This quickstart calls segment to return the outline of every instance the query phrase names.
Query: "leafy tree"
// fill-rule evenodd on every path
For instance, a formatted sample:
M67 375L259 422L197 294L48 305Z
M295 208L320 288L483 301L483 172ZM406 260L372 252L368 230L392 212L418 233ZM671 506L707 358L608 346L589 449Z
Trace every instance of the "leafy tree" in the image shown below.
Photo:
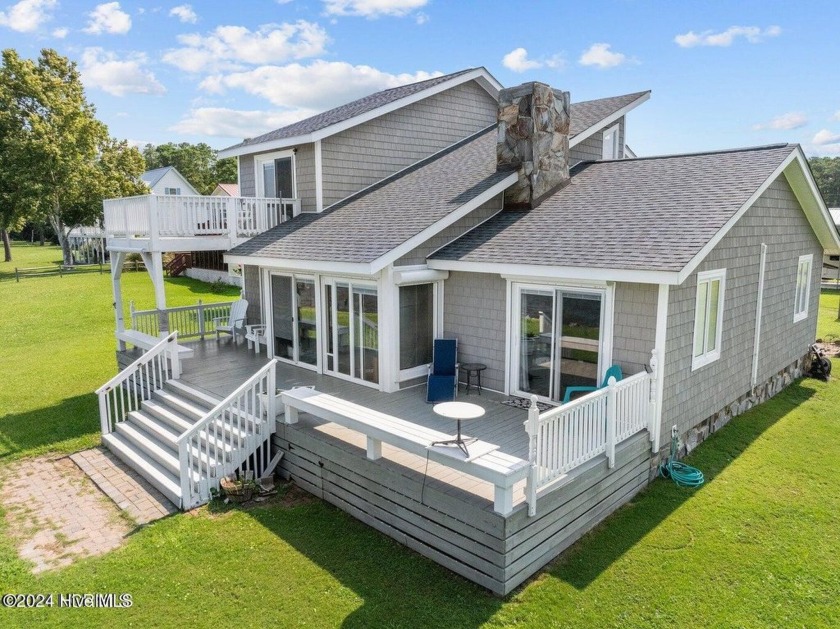
M218 160L215 152L207 143L192 144L184 142L177 144L171 142L157 146L148 144L144 147L143 154L148 170L169 166L174 166L193 186L201 194L210 194L218 183L233 182L237 181L237 173L236 162L233 158Z
M69 265L71 259L67 235L76 226L93 224L101 215L103 197L143 193L144 187L138 178L144 168L142 158L137 150L110 139L106 125L95 118L95 108L88 102L75 64L51 49L43 49L37 61L22 59L13 49L3 50L0 71L0 126L4 134L2 145L4 154L0 172L16 180L22 191L16 198L20 209L24 198L34 205L18 211L34 221L43 216L51 224L62 247L64 262Z
M809 161L813 175L826 203L830 207L840 207L840 158L820 157L812 157Z

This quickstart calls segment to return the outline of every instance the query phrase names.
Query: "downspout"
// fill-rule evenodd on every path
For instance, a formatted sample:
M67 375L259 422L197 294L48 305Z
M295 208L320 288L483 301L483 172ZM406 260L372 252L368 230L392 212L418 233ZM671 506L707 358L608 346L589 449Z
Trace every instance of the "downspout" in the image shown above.
M760 344L760 339L762 320L763 299L767 245L761 242L760 249L758 287L758 292L756 306L756 314L751 379L751 388L755 388L757 384Z

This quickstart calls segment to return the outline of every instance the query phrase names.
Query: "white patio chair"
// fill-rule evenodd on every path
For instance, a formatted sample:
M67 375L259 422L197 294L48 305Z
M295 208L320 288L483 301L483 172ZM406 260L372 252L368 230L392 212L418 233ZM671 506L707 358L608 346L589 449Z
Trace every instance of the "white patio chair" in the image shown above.
M246 315L248 304L248 300L240 299L232 303L229 316L225 317L217 317L213 319L216 335L216 340L219 341L221 332L229 334L233 337L234 343L238 343L237 336L244 336L245 332L245 327Z
M245 337L247 344L249 350L253 349L255 354L260 354L260 345L263 344L267 346L266 328L266 324L255 324L251 325L246 325L246 330Z

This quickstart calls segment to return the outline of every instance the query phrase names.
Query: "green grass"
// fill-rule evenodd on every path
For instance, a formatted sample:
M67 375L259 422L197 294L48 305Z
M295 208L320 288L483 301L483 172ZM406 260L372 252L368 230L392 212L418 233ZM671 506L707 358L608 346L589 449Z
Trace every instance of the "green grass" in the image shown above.
M71 452L99 443L97 400L93 391L113 376L116 370L113 308L109 274L86 273L79 275L26 278L17 283L13 280L0 282L0 336L3 340L0 358L0 460L47 452ZM167 279L167 303L171 306L194 304L200 297L209 302L235 299L240 290L232 287L221 295L209 295L207 284L186 278ZM152 284L146 272L123 273L123 296L126 307L133 298L138 309L154 307ZM42 264L61 259L59 247L19 246L15 248L15 264Z
M176 515L137 530L120 550L35 577L13 551L0 518L0 590L18 592L130 592L135 606L125 610L0 610L0 626L174 626L383 627L840 627L840 526L840 436L836 410L840 403L840 384L799 381L767 403L732 421L695 451L688 461L705 471L708 481L700 490L685 490L661 479L581 541L533 581L507 599L496 598L320 501L288 506ZM89 275L77 278L34 279L20 284L0 283L0 303L27 323L0 317L0 334L14 345L2 349L0 409L12 404L15 410L0 420L1 462L45 450L66 451L96 442L97 419L90 391L114 371L111 315L107 281ZM169 284L170 301L195 301L200 285ZM151 289L146 277L126 278L137 300L150 301ZM840 334L836 313L821 318L820 335ZM16 427L9 439L8 420Z
M838 307L840 304L840 291L834 291L824 290L821 294L819 311L817 337L829 341L836 341L840 340L840 318L838 318Z

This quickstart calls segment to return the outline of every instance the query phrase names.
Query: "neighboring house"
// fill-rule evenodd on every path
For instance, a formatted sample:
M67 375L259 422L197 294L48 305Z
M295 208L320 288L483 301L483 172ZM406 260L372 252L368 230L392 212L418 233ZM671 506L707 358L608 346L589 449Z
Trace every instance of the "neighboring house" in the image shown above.
M228 183L219 183L216 187L211 194L211 196L216 196L239 197L239 188L238 184Z
M289 193L297 204L273 226L231 244L225 260L243 267L248 325L258 325L269 356L277 358L249 381L251 394L309 384L333 396L295 391L283 395L286 416L270 443L285 454L279 469L297 483L419 552L498 593L507 593L644 487L671 442L672 427L689 448L744 410L768 398L798 376L816 329L820 279L812 265L823 253L840 254L840 241L798 144L630 159L625 149L626 115L650 96L649 91L572 104L568 94L536 82L506 89L480 67L379 93L225 149L220 157L238 157L241 197L263 205ZM468 429L499 450L473 460L454 461L424 446L413 457L383 450L382 440L407 452L442 425L422 402L422 388L432 356L432 338L457 338L459 362L483 364L485 418ZM186 508L205 500L212 476L194 467L171 480L146 473ZM102 416L107 445L140 469L146 453L119 416L114 429ZM138 238L115 222L111 230L106 207L106 227L113 252L165 241L153 232ZM568 387L599 386L609 366L620 365L625 379L562 405ZM228 396L216 366L190 382ZM532 400L529 412L500 404L513 396ZM191 450L179 440L172 468L189 459ZM224 422L224 414L207 414L203 426ZM115 297L120 315L119 278L115 275ZM229 370L244 359L232 351ZM119 354L123 366L137 355Z
M195 196L200 195L195 189L179 171L174 166L168 166L147 171L140 175L140 179L148 186L152 194L163 195L188 195Z
M840 280L840 256L825 254L823 260L822 278L824 282L837 284ZM840 208L830 208L829 211L833 222L839 233L840 231Z
M70 230L67 237L73 265L104 263L109 260L109 254L106 245L106 238L104 229L99 225L92 226L80 226Z

